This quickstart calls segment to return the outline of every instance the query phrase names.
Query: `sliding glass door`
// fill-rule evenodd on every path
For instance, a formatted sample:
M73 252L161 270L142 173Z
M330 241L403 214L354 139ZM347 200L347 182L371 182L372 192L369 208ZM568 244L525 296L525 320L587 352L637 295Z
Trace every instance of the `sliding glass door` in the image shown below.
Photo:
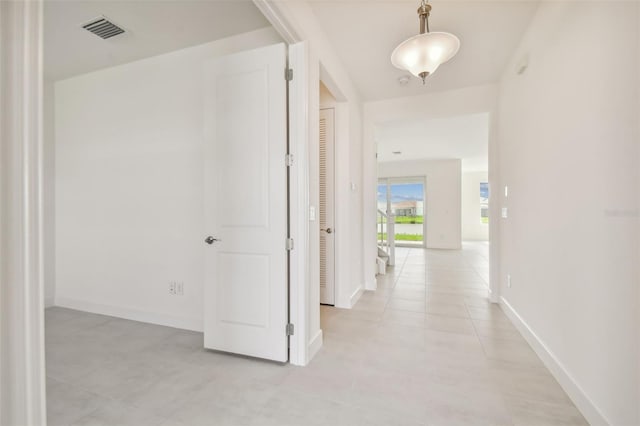
M388 178L380 179L378 185L378 209L388 214L393 214L395 221L395 245L424 247L426 239L425 200L425 177L416 178Z

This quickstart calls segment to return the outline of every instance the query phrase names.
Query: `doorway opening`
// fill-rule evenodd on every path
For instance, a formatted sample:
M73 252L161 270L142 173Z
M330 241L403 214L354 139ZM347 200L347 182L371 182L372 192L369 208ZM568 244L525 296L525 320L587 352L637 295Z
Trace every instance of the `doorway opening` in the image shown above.
M387 268L395 265L390 261L384 262L387 256L397 262L391 255L394 250L384 250L388 245L428 250L423 255L452 256L464 256L468 268L476 271L475 277L489 290L489 242L489 134L490 114L486 112L404 120L393 120L391 111L384 120L373 125L377 148L377 208L378 274L384 275Z

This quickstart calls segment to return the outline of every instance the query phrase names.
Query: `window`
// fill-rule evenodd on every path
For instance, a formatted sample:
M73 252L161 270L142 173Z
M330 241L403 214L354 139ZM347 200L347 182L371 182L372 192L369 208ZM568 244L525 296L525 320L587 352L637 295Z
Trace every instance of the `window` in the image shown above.
M480 194L480 219L483 224L488 224L489 222L488 210L489 196L489 184L486 182L481 182L479 190Z

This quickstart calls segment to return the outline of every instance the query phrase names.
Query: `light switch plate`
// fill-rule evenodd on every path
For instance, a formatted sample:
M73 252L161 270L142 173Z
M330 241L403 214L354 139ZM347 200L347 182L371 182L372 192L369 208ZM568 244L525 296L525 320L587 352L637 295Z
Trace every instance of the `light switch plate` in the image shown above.
M507 218L508 216L508 208L506 207L502 207L501 212L501 217L503 218Z
M316 219L316 211L315 206L310 206L309 209L309 220L311 221L315 221Z

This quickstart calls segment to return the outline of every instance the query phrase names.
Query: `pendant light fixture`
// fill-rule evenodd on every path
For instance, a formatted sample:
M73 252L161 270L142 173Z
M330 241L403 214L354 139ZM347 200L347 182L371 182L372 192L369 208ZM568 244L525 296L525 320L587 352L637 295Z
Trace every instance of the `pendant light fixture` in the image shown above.
M460 41L455 35L444 32L430 32L428 19L432 8L425 0L423 0L417 11L420 23L420 34L412 37L406 40L396 47L391 56L391 61L394 66L401 69L406 70L417 77L421 78L424 84L426 84L426 78L435 71L439 66L452 58L458 52L460 45Z

